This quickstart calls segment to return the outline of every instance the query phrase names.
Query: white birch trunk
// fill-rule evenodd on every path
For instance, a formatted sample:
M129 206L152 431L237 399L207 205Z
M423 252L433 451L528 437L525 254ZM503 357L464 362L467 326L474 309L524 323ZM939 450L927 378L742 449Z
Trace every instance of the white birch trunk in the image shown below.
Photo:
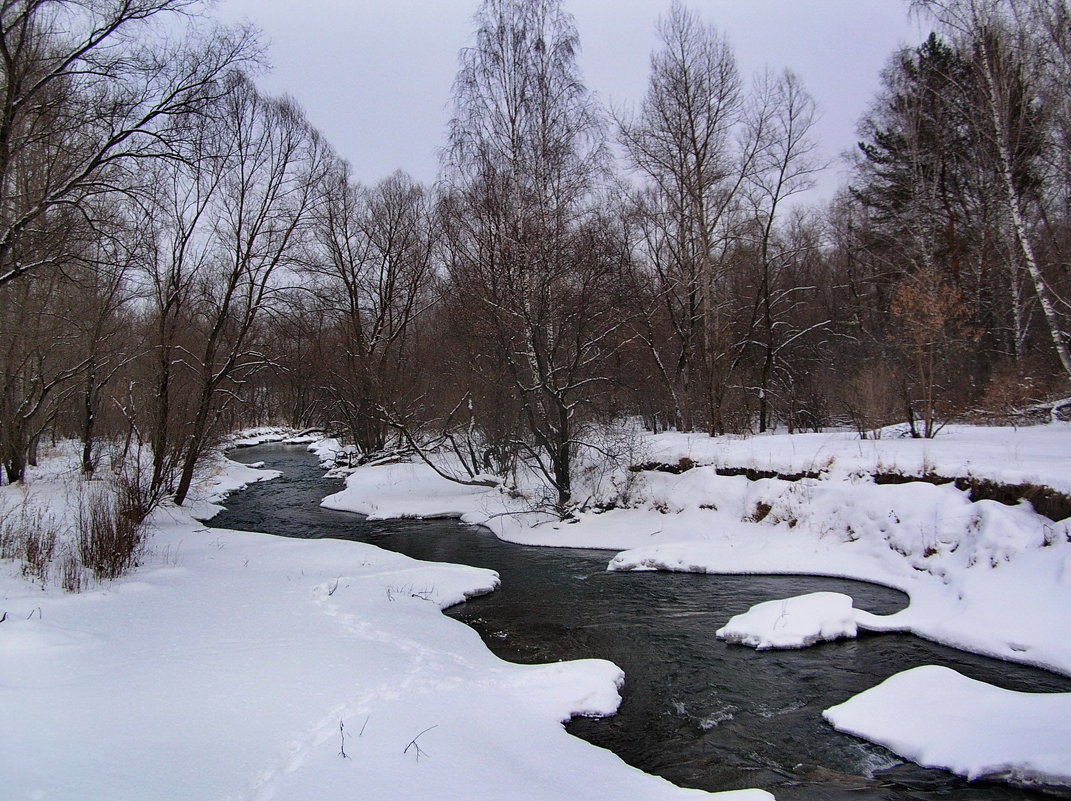
M1037 296L1059 359L1065 372L1071 376L1071 353L1056 310L1053 295L1041 272L1022 212L1022 199L1016 187L1012 173L1011 156L1007 141L1007 131L1001 114L999 97L989 49L985 47L983 66L989 114L998 155L1000 176L1005 190L1012 230Z

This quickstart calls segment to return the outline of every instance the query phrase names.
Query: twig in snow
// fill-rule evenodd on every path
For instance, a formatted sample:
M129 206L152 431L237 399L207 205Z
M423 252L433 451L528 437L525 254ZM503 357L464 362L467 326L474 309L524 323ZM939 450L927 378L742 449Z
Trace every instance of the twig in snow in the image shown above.
M341 718L339 723L340 737L340 749L339 756L345 759L349 758L345 751L345 738L344 723Z
M404 585L387 585L385 589L389 602L395 601L395 594L407 596L427 601L431 599L435 592L435 585L418 590L412 584Z
M774 623L773 628L777 629L787 625L788 609L788 601L786 600L782 602L780 614Z
M429 756L420 747L417 741L422 735L437 727L438 723L422 731L412 739L403 751L403 755L407 753L410 748L414 748L416 759L419 763L420 756Z
M410 597L417 598L427 601L431 599L435 591L435 586L419 590L411 590Z
M370 718L370 713L366 718L358 735L359 738L362 737L368 722Z

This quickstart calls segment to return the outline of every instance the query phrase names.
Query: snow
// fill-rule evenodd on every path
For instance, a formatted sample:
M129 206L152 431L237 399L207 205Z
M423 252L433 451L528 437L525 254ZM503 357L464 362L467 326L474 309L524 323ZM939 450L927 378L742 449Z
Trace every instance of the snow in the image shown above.
M275 442L290 444L309 444L324 441L323 435L310 433L296 434L291 428L275 426L262 426L241 431L223 439L221 448L249 447L261 444Z
M566 735L560 723L575 714L609 715L616 709L621 671L600 659L528 667L508 664L491 655L474 631L440 614L441 608L497 586L497 576L483 569L423 563L359 543L281 538L213 529L199 523L227 491L275 474L221 459L206 473L189 508L158 511L151 550L133 576L73 596L24 578L10 562L0 568L0 725L7 736L0 757L6 795L14 799L157 798L241 799L370 798L677 798L706 796L633 770L613 755ZM872 581L905 591L911 601L902 611L882 617L854 608L848 595L825 593L766 602L725 623L720 636L757 647L800 647L864 630L910 632L952 646L1071 674L1071 535L1068 523L1041 517L1028 505L975 501L949 483L875 484L871 473L958 475L1071 490L1071 424L1016 429L949 426L932 442L895 437L864 441L844 432L717 439L670 433L642 439L643 462L699 465L678 474L653 470L600 475L577 483L592 503L565 521L539 508L534 488L466 487L444 480L423 463L396 462L345 470L347 487L323 503L379 517L457 516L509 540L540 546L607 548L608 569L828 575ZM905 757L966 775L1071 785L1068 696L1011 693L932 667L905 672L825 713L836 727L887 746ZM27 487L0 487L0 509L12 510L25 499L60 521L78 499L77 457L73 450L42 462ZM810 475L800 480L719 475L719 467ZM327 465L344 447L319 439L308 446ZM242 445L289 435L272 429L243 434ZM769 798L759 791L741 791L740 799Z
M914 439L906 436L903 425L882 430L880 439L861 440L855 432L845 431L711 438L704 435L669 432L650 438L647 444L650 460L674 464L684 454L700 465L743 467L779 472L900 473L905 475L978 476L1009 484L1030 483L1044 484L1071 494L1071 473L1068 469L1071 423L1055 423L1029 427L949 425L941 429L933 439Z
M136 573L74 596L23 578L11 562L0 568L0 731L4 731L0 762L4 798L84 801L88 799L289 799L500 798L548 799L676 799L709 797L631 768L614 755L566 734L561 723L574 715L608 715L617 709L622 672L611 663L597 659L528 666L505 663L491 654L473 630L439 612L442 608L498 586L498 576L486 569L422 562L364 544L323 539L297 540L208 528L174 506L157 512L151 550ZM223 460L199 488L199 508L208 511L222 490L271 475ZM33 494L60 510L76 496L77 468L35 473ZM744 791L727 796L745 801L771 798L762 791ZM23 490L3 486L0 501L17 503Z
M783 599L726 625L733 638L768 647L782 643L795 648L833 636L852 636L852 629L911 633L954 647L1071 674L1071 641L1066 634L1071 612L1071 520L1053 521L1036 513L1027 501L1013 507L988 500L975 501L953 485L917 481L877 485L873 473L977 478L1010 484L1040 484L1071 494L1071 424L1055 422L1028 428L948 426L932 440L905 439L897 429L884 430L880 439L861 440L850 432L715 438L674 432L645 437L640 448L647 463L698 465L678 474L653 470L615 476L607 483L615 495L591 493L592 500L614 501L605 512L592 504L565 522L537 509L533 493L437 488L438 477L423 465L360 468L347 478L347 489L332 500L336 508L366 509L388 496L390 514L456 514L467 522L484 525L505 540L534 545L611 549L610 570L664 570L694 572L811 574L866 580L902 590L911 600L904 610L885 617L845 608L845 601ZM969 708L959 710L961 725L984 739L992 724ZM1033 775L1034 766L1017 751L1007 751L1006 777ZM719 475L719 468L747 468L780 475L807 474L800 480ZM904 682L885 691L891 708L913 706L912 688ZM901 753L919 754L927 742L925 730L906 728ZM966 761L947 758L934 763L969 776L974 767ZM1046 767L1051 781L1071 783L1071 766ZM1057 751L1069 756L1071 738L1061 737ZM786 607L792 611L791 631L781 617Z
M358 470L347 477L345 490L324 498L321 505L327 508L362 513L373 519L412 517L459 517L477 512L485 507L485 497L490 494L497 495L498 489L468 486L445 480L424 463L407 463L382 465L374 469Z
M826 710L823 716L839 730L868 739L924 766L944 768L972 779L1001 779L1023 784L1071 785L1071 694L1031 694L1005 690L965 677L953 670L938 666L923 666L897 674L844 703Z
M753 647L759 650L807 647L819 642L856 637L857 625L851 597L838 592L816 592L791 598L764 602L755 605L746 612L732 617L726 625L716 631L716 636L729 642Z
M895 615L868 618L868 629L910 632L955 647L1071 673L1071 642L1059 635L1071 613L1071 549L1066 521L1055 524L1023 506L1009 507L989 501L971 502L956 488L918 482L884 487L861 480L810 480L787 482L772 479L752 482L735 510L705 513L706 523L697 522L702 513L690 508L668 516L654 541L619 553L609 562L612 570L655 569L716 573L787 573L825 575L866 580L900 589L911 597L908 607ZM761 502L770 510L758 523L737 518L740 508L753 509Z

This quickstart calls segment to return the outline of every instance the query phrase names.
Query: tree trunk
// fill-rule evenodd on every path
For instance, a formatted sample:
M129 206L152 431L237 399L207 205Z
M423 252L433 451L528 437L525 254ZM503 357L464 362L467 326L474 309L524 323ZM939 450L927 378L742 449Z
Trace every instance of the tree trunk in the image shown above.
M94 448L96 424L95 404L96 386L96 364L91 362L87 370L87 376L85 388L83 395L83 414L82 437L83 443L81 463L81 472L87 476L92 476L95 470Z
M152 451L152 473L150 485L154 497L169 484L169 479L167 465L170 446L170 349L161 344L162 351L158 365L159 372L157 378L156 407L150 439Z
M1012 156L1008 144L1008 130L1001 113L1001 103L993 70L993 54L985 40L983 32L983 73L986 86L986 100L997 151L999 172L1005 193L1012 230L1037 296L1058 357L1065 372L1071 377L1071 354L1055 306L1053 295L1041 271L1028 231L1022 208L1023 198L1015 183L1012 167Z
M174 497L174 502L181 507L187 497L191 487L194 473L204 447L214 391L210 380L206 378L206 382L203 386L194 420L192 424L182 462L182 466Z

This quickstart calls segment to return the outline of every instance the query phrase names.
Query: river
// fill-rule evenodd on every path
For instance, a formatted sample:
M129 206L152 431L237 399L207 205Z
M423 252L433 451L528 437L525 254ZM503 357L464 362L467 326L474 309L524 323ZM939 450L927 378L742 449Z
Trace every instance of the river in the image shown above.
M227 509L210 522L216 527L267 532L290 537L330 537L363 541L420 559L467 564L499 571L501 589L446 611L476 629L493 652L506 660L529 663L591 657L610 659L626 672L621 708L614 718L573 720L568 731L618 754L630 764L684 786L710 790L762 787L782 801L930 801L1001 801L1052 798L1037 792L984 782L970 784L948 773L907 764L887 750L835 731L821 719L821 711L909 667L935 663L1008 689L1037 692L1071 692L1071 678L945 648L910 635L871 634L801 650L759 652L719 641L713 633L732 616L762 601L821 590L851 594L857 607L882 615L904 607L907 596L889 588L847 580L784 576L717 576L661 572L607 573L611 551L539 548L503 543L485 530L449 520L366 521L362 516L320 508L321 498L342 488L342 482L324 479L315 459L299 446L263 445L234 451L230 458L283 471L282 478L250 486L226 500Z

